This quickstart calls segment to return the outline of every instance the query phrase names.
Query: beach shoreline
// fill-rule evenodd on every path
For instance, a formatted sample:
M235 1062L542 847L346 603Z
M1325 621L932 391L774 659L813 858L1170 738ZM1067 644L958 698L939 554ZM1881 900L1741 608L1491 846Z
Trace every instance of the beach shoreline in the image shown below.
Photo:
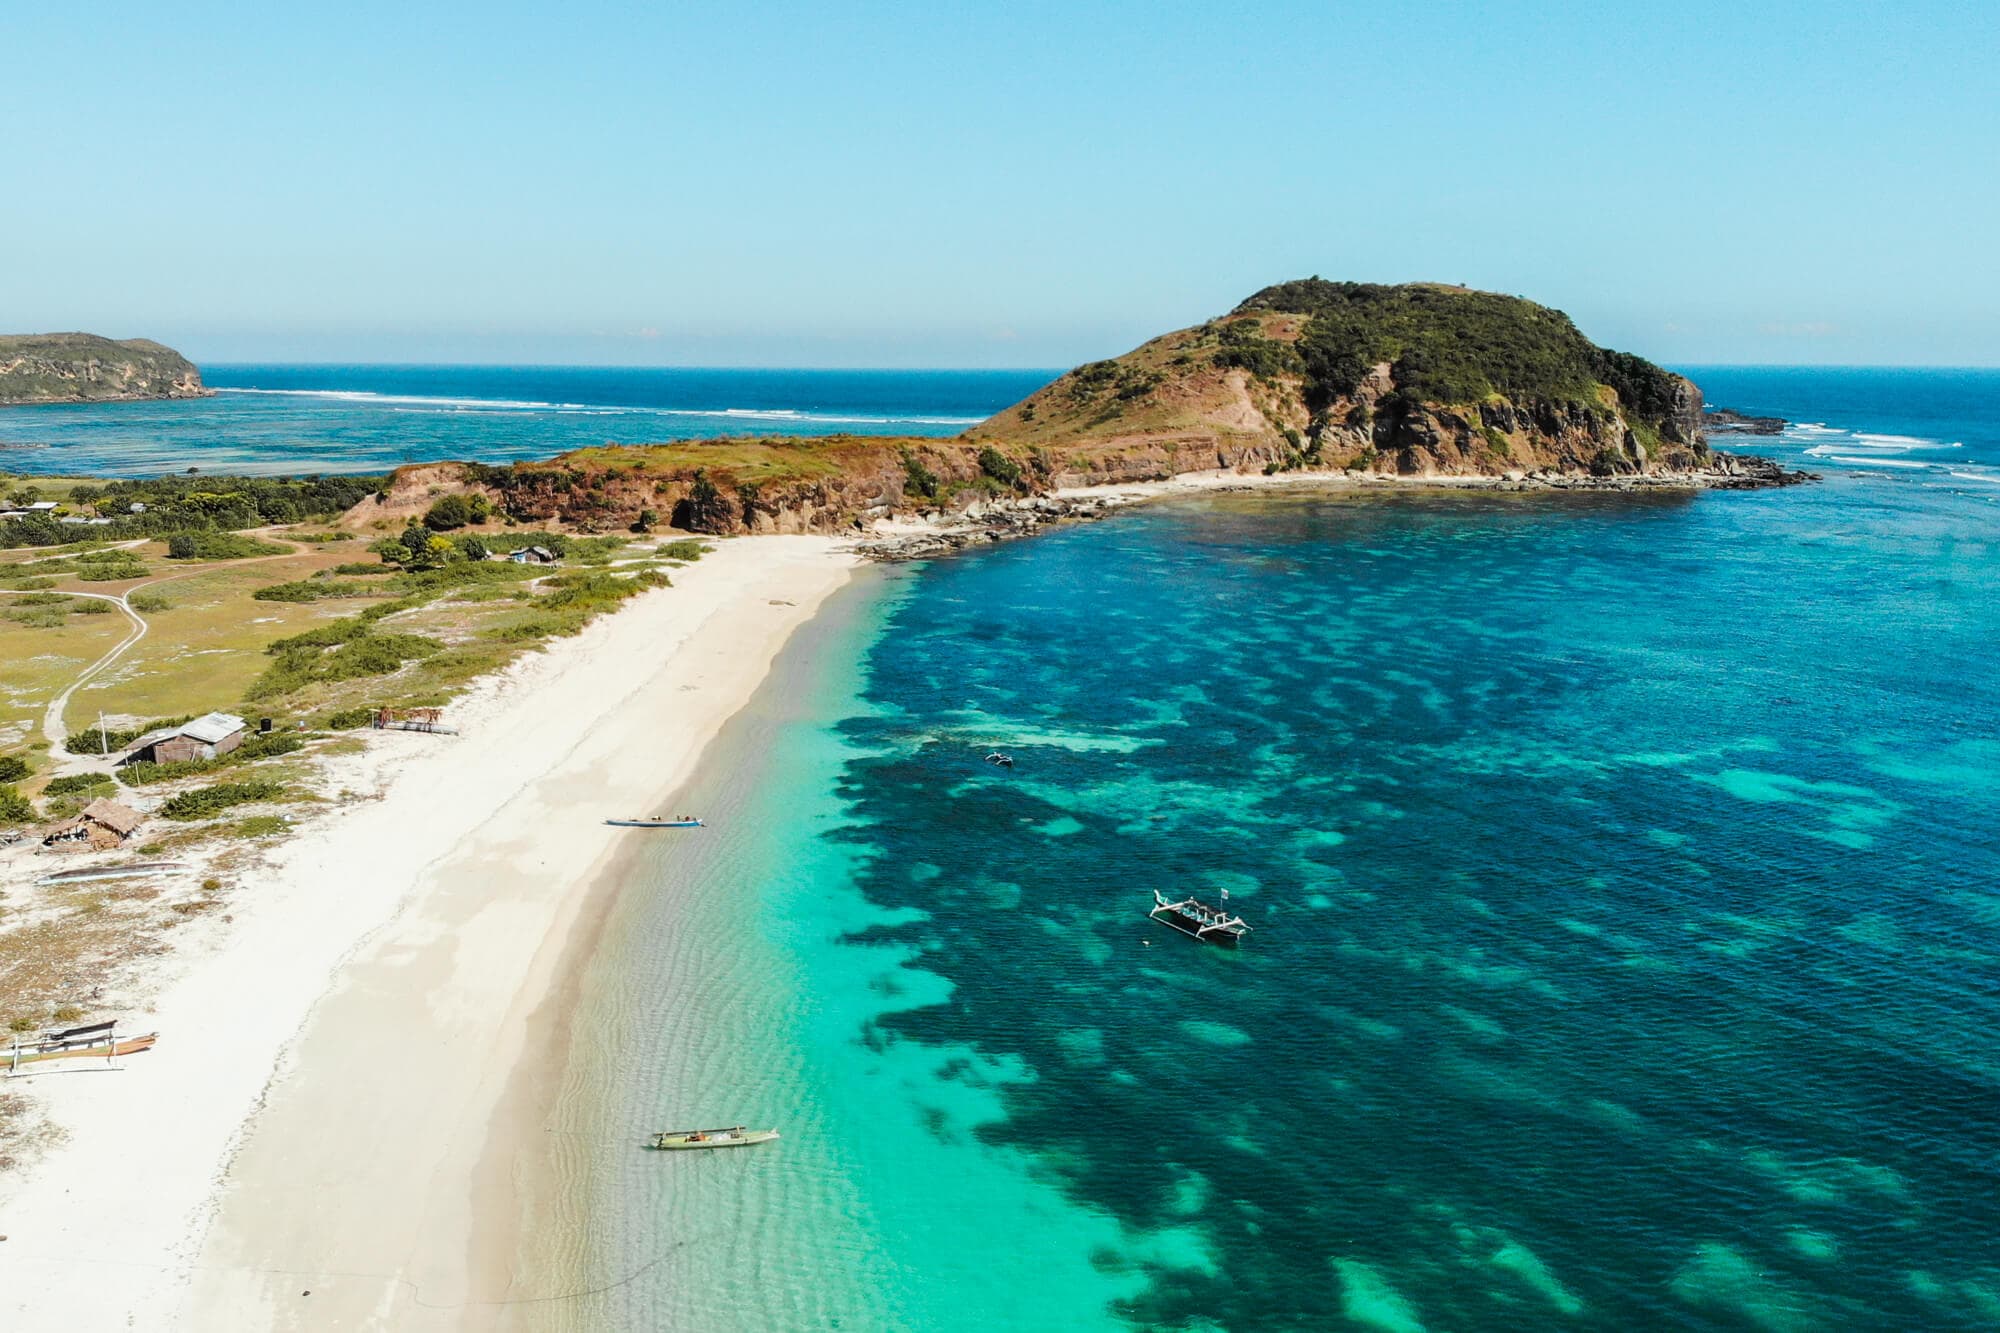
M372 775L382 785L286 844L217 952L178 958L145 1023L162 1031L160 1050L132 1062L117 1080L38 1078L35 1093L68 1135L12 1181L0 1210L0 1312L9 1328L250 1327L451 1324L472 1299L474 1179L503 1090L535 1022L561 1011L548 1003L608 867L640 835L609 833L600 820L681 787L721 725L753 695L788 638L862 562L832 538L762 537L726 540L674 582L480 685L453 711L465 734L453 740L387 732L371 739Z

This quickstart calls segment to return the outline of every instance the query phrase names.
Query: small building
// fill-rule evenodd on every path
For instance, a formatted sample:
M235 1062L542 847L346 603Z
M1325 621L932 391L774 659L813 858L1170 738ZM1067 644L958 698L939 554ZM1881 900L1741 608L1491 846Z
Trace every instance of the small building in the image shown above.
M38 501L25 506L26 511L32 513L52 513L59 505L54 501Z
M134 514L138 514L146 512L147 507L144 502L134 501L128 505L128 512Z
M511 562L521 564L551 565L561 563L559 558L551 549L537 545L533 545L510 552L506 557Z
M71 819L53 827L43 837L43 846L62 851L104 850L118 847L131 837L144 820L139 813L120 803L106 798L97 798Z
M212 759L237 749L245 740L247 727L243 718L231 714L214 712L179 726L160 729L139 737L120 764L139 762L170 763L201 759Z

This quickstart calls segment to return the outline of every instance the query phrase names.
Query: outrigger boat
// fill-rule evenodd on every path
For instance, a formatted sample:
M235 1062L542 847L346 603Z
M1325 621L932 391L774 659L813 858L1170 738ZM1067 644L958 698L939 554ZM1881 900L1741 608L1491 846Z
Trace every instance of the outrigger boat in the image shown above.
M725 1129L658 1132L647 1146L654 1150L689 1150L747 1146L777 1139L780 1135L777 1129L751 1130L741 1126Z
M1156 889L1153 893L1157 904L1148 916L1197 939L1231 949L1238 947L1242 936L1252 929L1240 917L1202 903L1191 897L1175 901L1170 900Z
M1015 764L1012 756L1000 751L992 751L985 756L985 761L998 766L1011 768Z
M148 1051L156 1044L157 1034L153 1033L121 1038L116 1035L116 1022L103 1022L25 1039L17 1036L10 1047L0 1048L0 1066L10 1073L27 1065L75 1059L109 1059Z
M697 817L689 816L675 816L675 817L608 819L604 821L608 826L639 828L682 828L705 827L704 821Z

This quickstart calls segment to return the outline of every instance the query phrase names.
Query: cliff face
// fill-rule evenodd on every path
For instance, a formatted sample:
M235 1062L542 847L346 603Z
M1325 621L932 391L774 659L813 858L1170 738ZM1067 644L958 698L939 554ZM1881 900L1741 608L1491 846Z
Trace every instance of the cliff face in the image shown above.
M203 387L197 367L172 349L146 339L116 341L81 332L40 335L0 335L0 404L21 404L199 397L213 392Z
M1122 357L1080 368L969 433L972 438L1060 453L1064 481L1129 480L1150 470L1342 468L1359 474L1437 476L1530 474L1649 475L1701 472L1709 466L1697 386L1648 363L1589 343L1560 313L1511 297L1439 287L1378 288L1313 281L1266 289L1223 318L1154 340Z

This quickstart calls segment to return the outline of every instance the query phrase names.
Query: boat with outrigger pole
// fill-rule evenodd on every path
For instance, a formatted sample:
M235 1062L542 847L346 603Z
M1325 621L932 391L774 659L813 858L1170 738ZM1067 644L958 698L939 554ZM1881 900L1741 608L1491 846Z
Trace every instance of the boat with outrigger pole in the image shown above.
M657 1133L646 1146L650 1149L666 1151L710 1149L753 1145L779 1139L778 1129L753 1130L743 1126L725 1129L670 1131Z
M1191 937L1226 948L1235 949L1251 929L1243 919L1220 908L1202 903L1192 897L1172 901L1155 888L1154 893L1156 905L1149 914L1150 919L1158 920Z
M692 828L705 827L705 823L701 818L690 815L678 815L647 818L640 817L628 818L611 818L604 821L606 825L618 827L656 829L675 828Z

